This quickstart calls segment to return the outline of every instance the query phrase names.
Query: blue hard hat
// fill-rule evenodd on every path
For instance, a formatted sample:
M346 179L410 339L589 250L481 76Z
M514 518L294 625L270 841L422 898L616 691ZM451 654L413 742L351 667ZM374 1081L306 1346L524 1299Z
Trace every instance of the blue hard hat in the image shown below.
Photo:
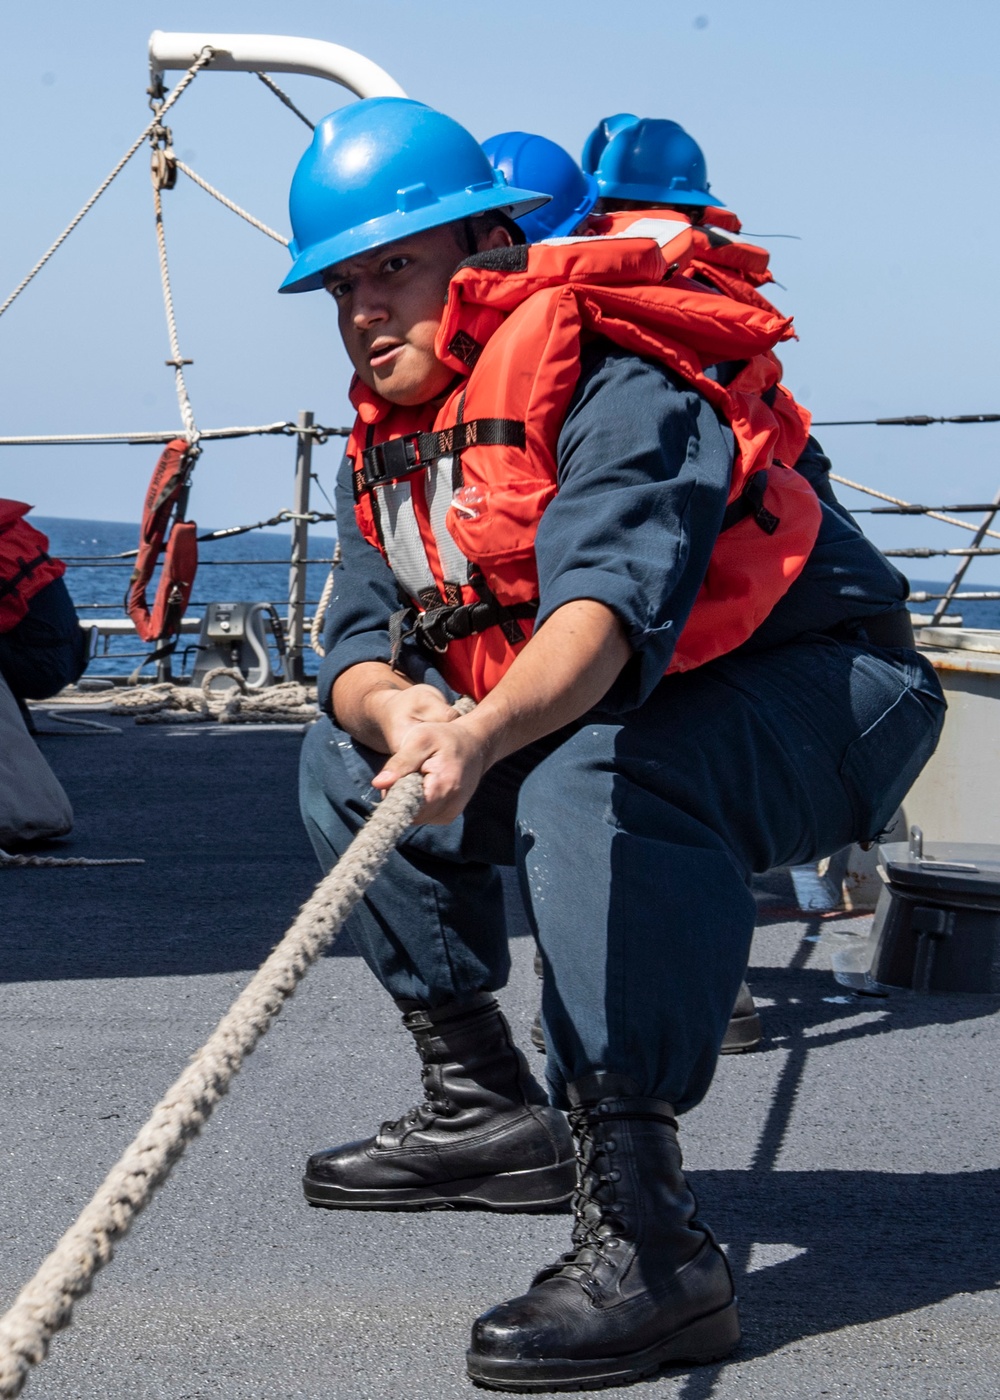
M605 117L591 132L584 145L581 160L582 169L587 173L595 174L602 154L610 140L620 131L629 126L635 125L640 119L633 114L622 113Z
M520 216L518 222L529 242L570 234L591 211L598 198L597 182L592 175L585 174L562 147L543 136L519 131L510 131L494 136L481 144L493 168L502 172L510 185L549 192L552 198L548 204Z
M322 288L322 271L336 263L410 235L498 208L515 217L548 202L548 194L508 186L502 174L494 169L473 136L452 119L416 101L392 96L360 100L325 117L315 128L313 139L294 174L288 200L293 236L289 250L295 262L279 291L300 292Z
M723 207L723 202L710 193L705 157L696 141L676 122L663 119L645 118L624 125L608 139L598 158L595 173L602 197L644 202Z

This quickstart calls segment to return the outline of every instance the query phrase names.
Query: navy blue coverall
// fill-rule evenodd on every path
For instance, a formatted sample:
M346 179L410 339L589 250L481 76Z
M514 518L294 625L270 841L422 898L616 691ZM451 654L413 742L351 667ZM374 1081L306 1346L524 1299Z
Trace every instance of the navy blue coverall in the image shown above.
M562 604L592 598L613 609L627 633L634 655L598 710L490 769L463 815L448 826L418 827L400 844L348 926L359 950L392 996L435 1006L503 985L510 969L498 866L514 864L545 967L543 1011L552 1098L565 1107L564 1085L597 1068L629 1075L643 1094L668 1100L682 1113L703 1098L746 964L756 915L748 876L780 864L805 862L880 832L933 750L943 720L944 700L931 666L912 650L877 648L866 641L863 619L902 606L907 583L837 506L824 503L822 529L805 571L744 648L689 673L663 676L702 581L726 505L733 453L733 437L703 397L659 366L599 342L590 348L558 442L559 491L538 526L539 626ZM343 468L337 490L343 560L327 622L319 698L329 711L332 682L354 663L390 660L388 620L401 603L388 567L354 527L350 472ZM379 799L369 782L385 760L354 741L328 714L307 735L301 764L301 806L320 863L329 868ZM451 691L415 649L403 657L408 675ZM826 462L813 442L801 467L821 480Z

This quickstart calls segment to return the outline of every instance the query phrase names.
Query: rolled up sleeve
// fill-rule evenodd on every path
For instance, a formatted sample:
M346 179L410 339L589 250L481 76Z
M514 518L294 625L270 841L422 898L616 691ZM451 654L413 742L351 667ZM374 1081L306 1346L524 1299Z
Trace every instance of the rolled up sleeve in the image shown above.
M641 705L662 678L705 576L726 506L733 460L733 436L706 400L660 365L603 344L587 351L580 380L557 443L559 491L541 519L535 544L540 588L539 626L561 606L583 598L596 601L614 610L624 629L634 656L601 708L623 711Z

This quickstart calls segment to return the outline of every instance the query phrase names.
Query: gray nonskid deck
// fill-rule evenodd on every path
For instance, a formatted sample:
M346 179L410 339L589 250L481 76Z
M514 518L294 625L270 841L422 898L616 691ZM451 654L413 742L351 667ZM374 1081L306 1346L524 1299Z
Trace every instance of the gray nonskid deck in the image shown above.
M829 933L864 929L865 920L797 920L782 881L764 883L749 980L763 1007L767 1040L760 1053L724 1059L707 1102L683 1122L686 1159L706 1217L728 1248L739 1277L746 1340L733 1362L688 1374L669 1373L628 1393L679 1397L995 1397L1000 1364L998 1293L1000 1014L996 997L847 999L829 974ZM308 1210L298 1190L303 1157L315 1147L366 1132L419 1096L415 1057L392 1007L346 944L315 968L189 1153L96 1284L25 1393L54 1400L264 1400L441 1400L477 1394L463 1375L468 1326L480 1310L526 1286L533 1269L566 1247L567 1219L448 1213L403 1216ZM193 727L139 728L118 719L122 738L78 733L41 740L78 809L73 854L145 856L140 867L2 872L0 1182L0 1300L8 1302L86 1200L156 1101L288 923L316 877L295 804L297 733ZM516 936L506 1005L523 1043L536 1003L530 939Z

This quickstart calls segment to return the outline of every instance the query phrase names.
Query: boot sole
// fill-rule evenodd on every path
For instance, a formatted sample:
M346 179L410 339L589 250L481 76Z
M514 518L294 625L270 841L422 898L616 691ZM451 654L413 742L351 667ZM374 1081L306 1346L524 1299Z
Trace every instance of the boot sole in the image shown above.
M310 1205L332 1209L410 1211L463 1209L513 1213L563 1213L576 1186L576 1162L571 1160L548 1167L406 1188L357 1190L324 1182L305 1175L303 1179L304 1194Z
M720 1050L720 1054L731 1054L748 1052L756 1048L762 1039L762 1026L760 1016L755 1012L750 1015L732 1018L729 1023Z
M741 1338L736 1298L725 1308L691 1323L655 1346L627 1356L581 1361L557 1358L534 1359L522 1358L506 1360L467 1352L467 1372L472 1382L481 1388L526 1393L598 1389L647 1379L668 1366L701 1365L724 1359L736 1348Z

